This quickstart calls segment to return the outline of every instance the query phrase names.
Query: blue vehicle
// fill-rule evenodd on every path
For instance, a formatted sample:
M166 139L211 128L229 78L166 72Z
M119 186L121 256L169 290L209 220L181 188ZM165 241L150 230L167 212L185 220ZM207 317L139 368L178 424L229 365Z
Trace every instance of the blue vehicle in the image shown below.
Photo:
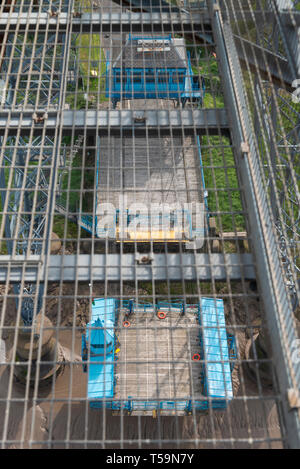
M106 87L106 97L111 98L114 108L121 99L171 99L184 104L189 100L202 105L204 93L204 83L192 70L190 56L186 49L184 39L180 38L172 38L172 36L135 36L129 35L123 48L117 56L107 60Z
M138 304L133 300L120 302L112 298L98 298L93 301L91 319L82 338L82 352L83 366L88 378L87 394L92 408L107 408L117 413L124 410L133 415L152 415L158 411L164 414L188 414L193 411L205 411L210 407L214 409L225 409L233 397L233 391L231 375L236 355L234 336L228 334L226 330L223 299L202 298L198 305L185 305L179 301L173 303L159 302L155 305L146 303Z

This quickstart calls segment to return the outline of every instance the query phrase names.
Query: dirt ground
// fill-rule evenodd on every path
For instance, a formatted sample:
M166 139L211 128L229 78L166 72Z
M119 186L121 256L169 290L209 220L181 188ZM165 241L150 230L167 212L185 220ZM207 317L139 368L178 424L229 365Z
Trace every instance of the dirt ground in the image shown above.
M233 382L235 398L225 411L211 411L207 414L199 414L183 417L163 416L153 417L112 416L110 411L90 410L86 400L86 376L82 371L80 362L81 332L89 320L89 286L79 284L76 293L72 284L65 284L61 292L57 283L48 287L48 297L46 305L47 315L54 325L58 327L57 339L63 348L65 362L61 372L49 387L43 388L27 389L15 381L12 368L9 364L0 366L0 441L4 440L7 448L30 447L54 448L63 447L104 447L119 448L121 439L124 447L134 447L157 448L159 440L165 448L193 447L205 448L214 447L220 448L227 447L242 448L281 447L280 429L274 389L270 388L259 389L255 382L251 380L243 362L251 331L248 324L260 324L260 309L256 294L248 290L247 305L242 294L242 287L235 286L232 302L226 297L227 289L219 291L220 296L224 295L226 319L236 335L239 361L233 372ZM15 319L14 300L10 300L6 309L5 325L13 326ZM6 357L9 363L11 344L10 336L6 329ZM104 285L94 285L93 296L105 295ZM125 285L123 295L134 295L134 287ZM146 295L148 291L141 289L138 294ZM62 295L60 301L57 295Z
M164 448L207 448L212 447L257 448L268 447L262 440L269 438L281 438L275 401L271 398L265 402L257 397L254 389L250 395L249 383L245 383L247 390L248 400L234 400L225 412L215 411L206 415L200 414L184 417L159 417L155 419L150 417L112 416L110 411L91 410L85 400L86 390L86 380L79 363L65 364L63 372L59 375L53 388L40 389L35 399L33 390L26 396L25 388L12 380L10 366L2 367L0 383L0 395L2 399L8 396L9 383L13 383L10 404L1 400L0 407L0 439L7 442L5 446L9 448L29 447L38 448L57 448L74 447L79 448L83 446L92 447L120 448L120 440L124 440L123 447L131 447L158 448L158 439ZM270 447L280 447L280 441L273 441ZM70 344L70 338L65 335L66 342ZM248 442L251 436L254 443ZM234 443L230 438L237 438ZM15 402L13 398L22 400ZM240 390L239 395L244 396ZM77 348L79 342L77 336Z

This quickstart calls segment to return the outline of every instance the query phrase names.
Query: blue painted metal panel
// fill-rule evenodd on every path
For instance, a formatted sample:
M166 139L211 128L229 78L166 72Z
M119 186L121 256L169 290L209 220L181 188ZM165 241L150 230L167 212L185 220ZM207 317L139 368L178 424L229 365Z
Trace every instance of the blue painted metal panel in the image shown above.
M173 99L177 99L181 97L190 97L192 92L193 97L200 97L200 92L191 91L190 79L187 83L187 69L173 69L169 68L163 69L125 69L121 72L120 68L113 68L113 80L111 93L107 93L107 97L122 99L156 99L160 98ZM179 75L179 81L176 79Z
M112 398L114 390L114 356L115 340L114 329L116 309L116 300L111 298L105 299L94 299L92 307L92 315L91 322L87 325L86 336L86 342L90 347L90 363L88 367L88 399L95 399ZM103 327L103 329L95 329L95 327Z
M204 95L204 89L195 78L191 65L190 54L187 52L187 60L183 61L173 41L171 36L156 37L146 36L142 38L129 35L125 48L132 49L139 39L163 39L171 41L173 51L176 51L178 62L174 61L174 56L170 59L165 52L164 56L164 63L153 61L153 64L143 64L141 69L140 61L134 65L134 59L131 64L122 62L122 66L119 61L112 63L107 56L106 91L106 96L110 98L115 103L121 99L169 99L184 100L188 99L197 100L201 103ZM141 55L144 61L146 56Z
M131 307L133 312L136 309L144 310L144 312L147 312L149 309L152 313L154 307L152 303L140 303L132 302L132 306ZM131 300L127 301L126 299L124 302L123 300L123 307L126 308L130 309L130 301L133 301Z
M235 365L234 360L236 360L237 355L236 342L235 336L231 334L227 334L228 341L229 357L231 361L230 365L231 371L233 370L234 366Z
M223 300L210 298L201 298L201 305L200 320L203 327L202 332L202 341L204 357L206 361L205 372L205 385L206 395L213 399L232 399L233 395L227 337ZM221 407L225 404L221 402L216 402L214 407Z
M93 233L93 216L91 215L84 215L80 214L78 218L80 225L83 229L90 233Z
M184 93L182 93L182 97L187 98L193 98L193 99L197 98L202 101L201 102L201 106L205 90L205 85L203 80L202 83L202 89L201 91L200 84L200 83L194 80L194 75L191 64L190 52L188 51L187 50L188 66L186 74L185 79Z
M134 410L152 410L156 409L169 410L184 410L190 412L193 408L198 411L205 411L211 406L215 409L225 409L229 400L233 398L230 359L235 358L234 336L228 336L226 329L223 299L202 298L200 304L188 306L196 309L201 327L200 342L202 353L202 358L206 360L203 372L204 394L209 397L210 401L205 399L196 401L190 399L178 401L136 401L133 395L125 401L113 401L115 379L114 374L114 360L115 338L114 329L116 312L118 301L111 298L106 299L94 299L92 309L92 317L82 341L82 358L87 361L87 347L90 347L90 364L88 368L88 397L91 401L90 406L94 408L106 408L114 410L126 409L130 412ZM175 302L173 303L159 302L156 307L176 307L180 309L184 308L183 302ZM134 304L134 307L139 306L153 308L153 304ZM130 302L124 302L123 306L128 306ZM232 345L228 348L228 342ZM95 344L101 346L95 348Z

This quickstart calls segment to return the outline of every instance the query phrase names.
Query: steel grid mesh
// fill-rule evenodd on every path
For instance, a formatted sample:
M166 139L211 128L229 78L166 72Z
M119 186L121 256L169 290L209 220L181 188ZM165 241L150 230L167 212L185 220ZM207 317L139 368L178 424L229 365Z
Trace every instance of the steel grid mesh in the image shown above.
M219 39L212 23L212 2L87 1L51 2L28 0L2 3L0 41L0 117L1 245L0 440L3 448L277 448L291 445L281 374L274 357L275 329L266 319L265 279L257 277L261 261L257 256L257 245L261 240L249 213L249 192L242 175L240 150L235 142L232 115L240 111L228 101L225 71L219 56ZM290 320L287 333L283 322L279 325L291 365L287 372L299 379L297 343L289 343L298 326L299 270L299 199L298 104L292 101L291 84L281 61L290 63L291 31L296 30L297 15L290 4L284 18L291 23L287 34L281 20L280 2L248 1L221 2L222 21L229 19L243 72L243 83L233 83L245 90L254 143L259 155L258 175L263 185L276 242L275 254L281 262L275 289L287 298L286 315ZM200 379L201 365L208 366L205 355L196 363L191 358L199 349L199 339L205 331L191 306L200 304L202 298L223 299L227 333L235 336L237 355L230 359L234 400L225 395L226 409L215 409L211 398L204 412L195 409L195 400L206 401ZM115 409L90 409L86 373L82 373L81 338L86 332L95 299L112 298L120 302L114 332L121 342L114 358L116 384L114 397ZM120 215L119 195L128 197L123 212L133 203L178 205L203 203L204 243L193 244L188 234L181 239L162 227L137 237L136 227L123 238L116 232L113 237L100 231L101 203L112 203ZM189 66L187 77L199 76L197 100L180 101L180 70L171 64L164 44L158 58L153 54L151 66L146 52L142 52L138 65L119 59L126 47L133 51L130 37L176 39L178 57ZM153 308L163 304L181 304L179 309L167 307L167 318L159 321ZM130 300L137 306L128 330L122 326ZM116 409L118 401L135 400L135 408ZM275 55L247 55L257 45ZM113 68L119 64L120 72L118 83ZM149 84L152 96L141 97ZM50 335L52 347L41 347ZM182 399L192 402L190 408L182 407ZM112 100L117 83L120 97ZM91 369L90 351L84 364ZM107 366L105 355L97 365ZM273 30L269 27L271 14L274 22ZM191 93L191 80L185 92ZM99 328L107 335L107 326ZM27 357L19 355L27 348ZM278 305L280 322L283 312Z

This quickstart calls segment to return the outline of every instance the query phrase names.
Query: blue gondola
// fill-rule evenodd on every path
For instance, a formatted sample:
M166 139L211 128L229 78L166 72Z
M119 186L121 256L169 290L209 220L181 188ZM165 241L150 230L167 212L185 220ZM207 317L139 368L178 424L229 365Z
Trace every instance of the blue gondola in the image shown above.
M132 300L122 302L122 308L117 300L110 298L98 298L93 301L91 319L82 338L82 351L83 367L88 376L88 398L92 408L107 408L118 411L122 410L142 412L159 410L166 412L177 410L182 412L205 411L210 407L214 409L225 409L233 397L233 391L231 374L236 357L235 338L227 333L223 300L211 298L201 298L200 303L193 305L185 305L178 300L172 303L160 302L156 304L136 303ZM200 327L199 340L199 355L202 360L196 363L203 388L201 400L197 397L191 398L188 394L189 386L187 382L187 397L177 400L163 398L158 401L153 399L141 400L137 385L136 395L126 396L126 399L120 399L116 393L116 382L118 374L117 363L117 353L121 350L121 356L127 357L133 347L129 337L121 344L117 336L120 332L118 324L118 318L122 311L127 322L131 320L132 315L146 314L149 318L164 311L172 311L181 315L189 312L196 315ZM141 340L139 347L143 348L144 340L144 334L140 334Z
M190 56L186 49L184 38L174 38L170 35L166 36L135 36L129 35L123 48L117 56L107 60L106 89L106 96L111 98L114 108L121 99L171 99L180 102L184 105L187 100L202 104L204 93L204 83L192 70Z

